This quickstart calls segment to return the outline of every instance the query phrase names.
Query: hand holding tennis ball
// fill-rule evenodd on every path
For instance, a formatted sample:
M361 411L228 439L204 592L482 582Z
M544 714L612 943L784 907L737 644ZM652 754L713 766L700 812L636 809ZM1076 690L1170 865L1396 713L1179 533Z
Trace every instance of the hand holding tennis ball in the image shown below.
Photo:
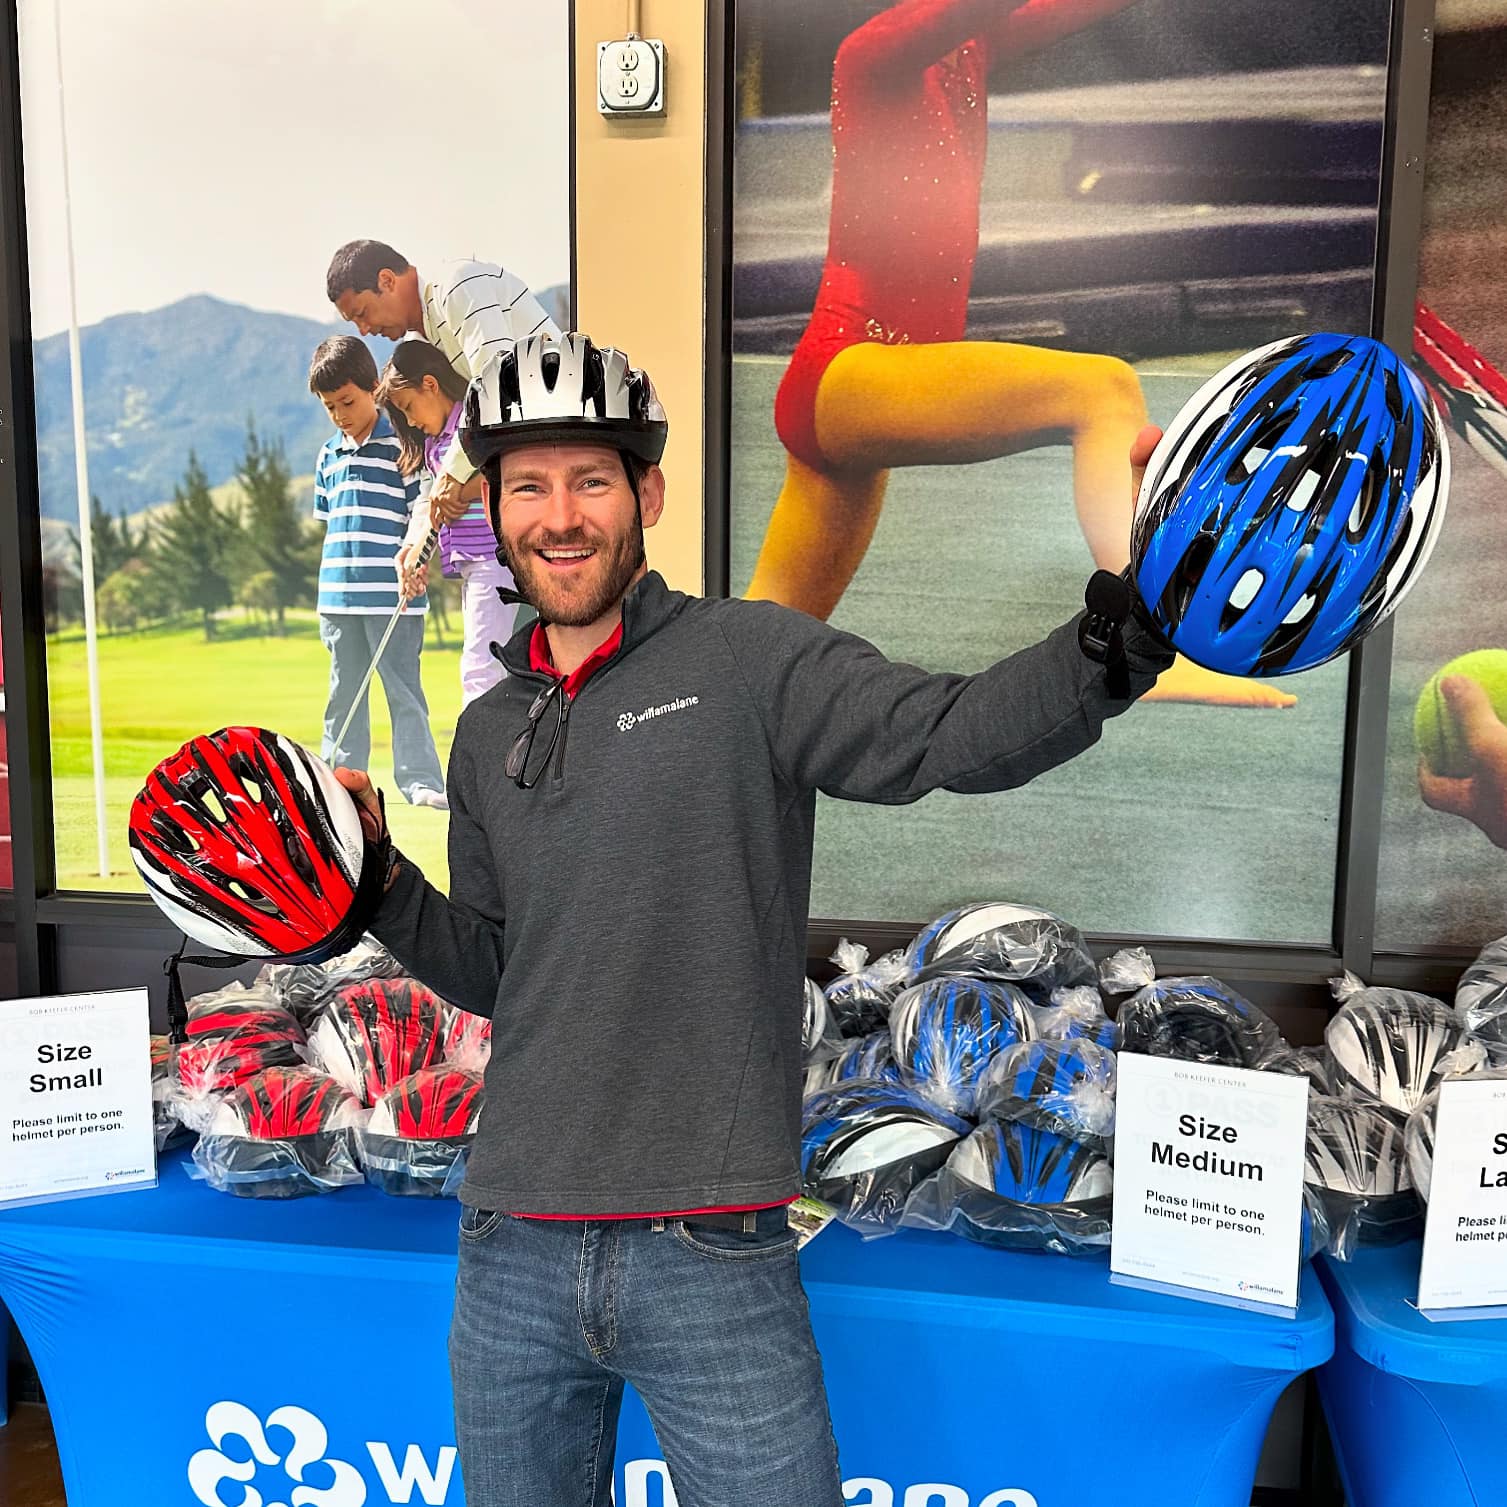
M1420 759L1418 778L1421 797L1431 808L1470 820L1498 847L1507 848L1507 679L1507 650L1491 649L1469 653L1445 665L1426 685L1415 710L1414 728Z

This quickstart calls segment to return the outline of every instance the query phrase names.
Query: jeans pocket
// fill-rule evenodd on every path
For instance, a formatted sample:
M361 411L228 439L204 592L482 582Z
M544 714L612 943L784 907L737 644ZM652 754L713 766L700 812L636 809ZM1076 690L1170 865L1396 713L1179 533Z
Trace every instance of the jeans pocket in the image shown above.
M465 1206L462 1213L459 1228L462 1240L479 1241L486 1239L499 1225L505 1217L504 1211L488 1210Z
M738 1261L773 1259L793 1253L797 1244L796 1234L784 1219L766 1228L747 1233L716 1227L710 1227L683 1220L673 1222L674 1233L682 1245L697 1255L713 1259Z

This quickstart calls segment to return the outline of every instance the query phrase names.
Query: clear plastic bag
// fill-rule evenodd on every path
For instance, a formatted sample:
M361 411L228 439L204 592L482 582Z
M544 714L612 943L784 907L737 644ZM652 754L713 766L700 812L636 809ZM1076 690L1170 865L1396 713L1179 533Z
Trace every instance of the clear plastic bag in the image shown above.
M1160 978L1145 984L1120 1006L1117 1018L1121 1050L1147 1055L1249 1068L1260 1067L1267 1056L1284 1044L1276 1024L1254 1004L1216 978L1201 975ZM1122 968L1116 975L1117 984L1126 976Z
M1019 988L999 981L935 976L904 991L892 1006L890 1032L893 1056L903 1081L930 1101L955 1114L973 1116L977 1082L997 1052L1029 1037L1033 1028L1029 1000Z
M1377 1104L1404 1120L1443 1077L1461 1075L1487 1066L1487 1054L1481 1043L1468 1033L1444 1002L1422 994L1387 988L1365 988L1352 974L1334 981L1335 995L1344 1002L1324 1031L1329 1078L1339 1095Z
M414 979L378 977L345 986L327 1001L308 1031L312 1064L332 1077L369 1108L389 1087L413 1072L441 1060L445 1005L431 991Z
M404 967L378 942L367 934L352 950L319 964L267 963L257 973L256 983L272 990L289 1010L306 1025L329 997L347 985L375 977L399 977Z
M264 987L235 985L197 996L187 1006L186 1041L177 1044L172 1055L171 1083L165 1097L177 1119L190 1129L202 1132L214 1116L221 1098L251 1077L270 1068L293 1068L303 1066L309 1058L304 1030L294 1017Z
M1116 1059L1114 1053L1089 1040L1036 1041L1018 1043L1001 1051L989 1065L979 1081L975 1103L979 1116L1018 1122L1104 1151L1113 1137L1115 1118Z
M1454 1001L1455 1013L1461 1024L1480 1040L1494 1065L1507 1066L1507 936L1486 945L1464 972L1458 983Z
M1110 1245L1113 1175L1109 1161L1094 1148L1018 1122L985 1121L953 1150L943 1168L915 1188L904 1209L902 1223L907 1227L952 1231L978 1243L1006 1249L1078 1256L1098 1254Z
M805 1193L833 1209L838 1218L867 1237L892 1233L898 1226L906 1201L917 1184L944 1163L952 1147L972 1129L965 1121L929 1103L899 1083L855 1079L812 1094L803 1102L801 1167Z
M833 1020L822 988L809 978L804 981L803 1052L807 1063L829 1060L842 1050L842 1042Z
M442 1037L441 1056L444 1061L478 1076L483 1075L490 1057L492 1025L491 1018L477 1015L448 1004L442 1004Z
M1349 1261L1359 1246L1395 1244L1421 1233L1423 1213L1412 1183L1401 1126L1377 1107L1353 1101L1310 1094L1304 1176L1306 1185L1320 1201L1328 1228L1328 1251L1336 1260Z
M832 1029L838 1037L845 1039L868 1035L886 1026L891 1003L905 981L904 954L891 953L869 963L867 948L842 938L830 959L840 971L823 992Z
M936 919L914 939L906 955L907 976L913 984L938 976L970 976L1014 983L1039 1004L1049 1004L1054 990L1096 982L1095 965L1081 932L1061 918L1036 908L1001 902L981 902L957 908Z
M176 1109L176 1096L174 1091L173 1048L168 1036L155 1034L150 1037L154 1145L159 1153L191 1138L192 1132L182 1124Z
M825 1085L832 1086L855 1080L874 1080L900 1083L903 1079L894 1059L890 1031L883 1029L845 1043L841 1051L826 1067Z
M1048 1006L1032 1005L1035 1038L1043 1040L1086 1040L1111 1051L1118 1049L1120 1042L1119 1026L1106 1014L1103 1000L1097 988L1090 984L1056 989Z
M271 1068L244 1081L216 1107L216 1114L192 1151L196 1174L217 1190L244 1197L292 1198L332 1191L361 1182L354 1137L364 1117L360 1104L331 1079L308 1068Z
M1328 1061L1322 1049L1315 1047L1302 1047L1282 1046L1267 1055L1260 1063L1260 1070L1307 1077L1310 1083L1310 1092L1332 1096L1334 1090L1329 1078Z
M423 1069L394 1084L379 1099L357 1135L359 1157L368 1182L393 1196L453 1197L464 1178L466 1160L475 1136L484 1096L480 1077L452 1065Z

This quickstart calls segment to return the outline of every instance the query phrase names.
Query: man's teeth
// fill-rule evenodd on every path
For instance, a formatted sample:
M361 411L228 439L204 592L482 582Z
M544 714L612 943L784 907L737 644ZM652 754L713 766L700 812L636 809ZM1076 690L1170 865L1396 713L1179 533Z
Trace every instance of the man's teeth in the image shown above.
M552 560L585 559L595 552L587 548L569 550L552 550L546 549L540 551L546 558Z

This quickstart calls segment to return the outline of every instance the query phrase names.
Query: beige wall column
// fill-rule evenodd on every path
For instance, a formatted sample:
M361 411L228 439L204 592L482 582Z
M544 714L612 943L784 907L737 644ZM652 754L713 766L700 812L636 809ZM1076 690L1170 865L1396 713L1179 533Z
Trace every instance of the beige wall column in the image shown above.
M676 588L700 593L703 577L704 228L706 7L695 0L641 0L641 35L665 42L668 112L656 120L629 120L601 116L597 110L596 44L625 36L628 7L624 0L575 0L575 93L573 117L575 153L576 323L595 340L619 346L651 373L671 421L671 434L664 464L668 487L667 511L647 540L650 563Z

